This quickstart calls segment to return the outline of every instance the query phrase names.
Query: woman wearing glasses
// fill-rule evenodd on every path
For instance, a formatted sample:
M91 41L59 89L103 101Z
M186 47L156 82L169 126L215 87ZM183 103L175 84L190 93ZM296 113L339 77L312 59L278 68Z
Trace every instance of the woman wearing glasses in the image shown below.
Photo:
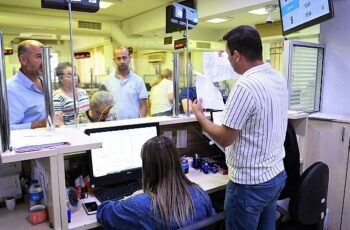
M101 90L102 91L97 91L91 96L90 105L90 109L78 117L78 123L82 123L101 122L106 121L117 120L117 115L110 111L111 108L114 104L113 96L110 92Z
M55 112L63 112L64 125L70 125L75 123L75 115L73 90L73 86L72 81L74 81L74 85L77 86L78 82L78 75L73 76L72 70L72 66L69 62L59 63L55 70L57 76L61 87L54 92L53 99L54 108ZM75 92L76 94L75 98L76 102L77 117L90 109L90 101L88 93L84 89L76 87Z

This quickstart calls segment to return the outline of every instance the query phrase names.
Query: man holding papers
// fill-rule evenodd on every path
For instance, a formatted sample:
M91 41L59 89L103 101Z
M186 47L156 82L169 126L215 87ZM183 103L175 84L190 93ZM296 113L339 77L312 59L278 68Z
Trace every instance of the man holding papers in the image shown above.
M243 75L237 81L230 94L223 113L223 125L216 125L204 116L201 97L193 102L192 109L199 122L207 133L219 144L226 147L226 161L228 166L230 179L227 185L224 209L227 215L226 229L275 229L275 217L276 201L284 185L286 175L284 171L283 160L285 154L283 145L287 126L288 97L287 92L287 86L284 77L271 68L270 64L264 64L262 58L262 44L259 34L254 28L247 26L240 26L227 33L223 38L226 42L226 50L231 65L236 72Z

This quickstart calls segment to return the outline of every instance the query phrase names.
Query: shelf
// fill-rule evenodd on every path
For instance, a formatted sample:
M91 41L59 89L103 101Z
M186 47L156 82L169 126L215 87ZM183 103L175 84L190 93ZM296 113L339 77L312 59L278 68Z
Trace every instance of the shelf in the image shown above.
M45 149L37 151L18 153L14 151L7 151L1 154L1 162L4 163L15 162L19 161L36 159L40 158L51 157L60 154L75 152L81 151L98 148L102 147L102 143L93 139L89 136L84 134L81 130L76 129L72 127L73 128L58 128L51 132L55 132L59 135L64 135L69 141L71 145L65 145L49 149Z

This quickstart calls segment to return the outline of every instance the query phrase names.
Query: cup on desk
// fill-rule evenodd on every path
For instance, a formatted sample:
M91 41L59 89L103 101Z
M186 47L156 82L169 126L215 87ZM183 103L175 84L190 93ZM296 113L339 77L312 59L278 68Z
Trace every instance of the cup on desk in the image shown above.
M7 197L5 200L6 207L9 211L13 211L15 209L16 203L15 197Z
M28 216L28 221L32 224L34 225L42 223L46 221L47 219L47 211L45 205L36 205L32 207L31 206Z

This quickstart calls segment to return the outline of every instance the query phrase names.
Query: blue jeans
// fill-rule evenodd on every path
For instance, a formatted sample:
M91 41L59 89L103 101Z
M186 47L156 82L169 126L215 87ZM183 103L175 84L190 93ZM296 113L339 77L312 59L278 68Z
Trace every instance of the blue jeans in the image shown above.
M152 115L152 117L161 116L171 116L173 114L172 110L167 111L158 113Z
M229 181L227 185L226 190L224 209L226 213L226 229L231 230L253 230L257 229L262 230L275 230L276 201L284 186L286 177L286 173L283 171L275 177L268 181L260 184L252 185L247 185L239 184Z

